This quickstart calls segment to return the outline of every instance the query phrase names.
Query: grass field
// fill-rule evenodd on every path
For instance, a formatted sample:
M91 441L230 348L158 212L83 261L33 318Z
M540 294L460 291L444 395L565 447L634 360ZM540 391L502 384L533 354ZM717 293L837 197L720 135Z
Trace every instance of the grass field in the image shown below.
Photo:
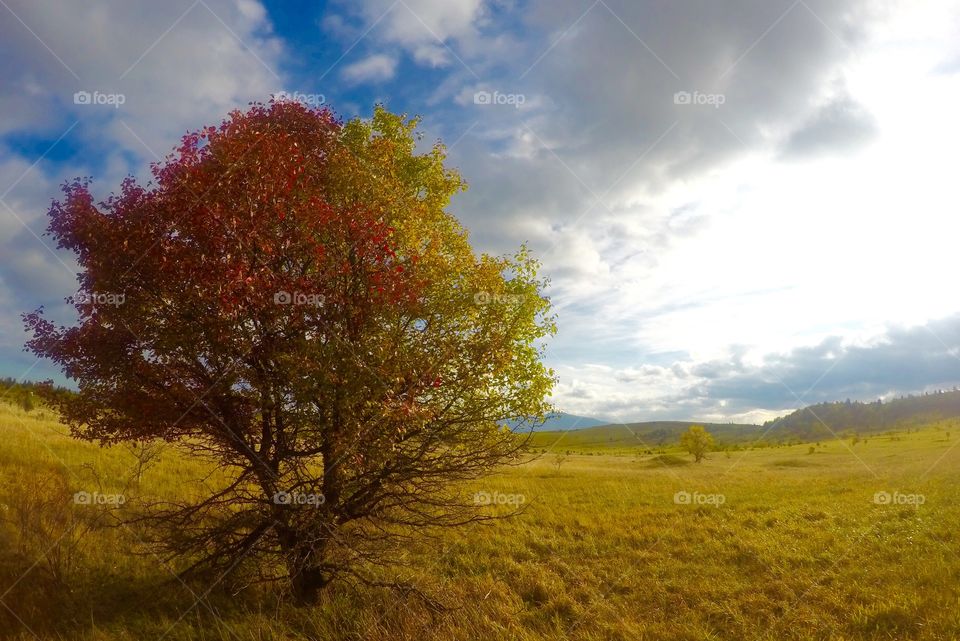
M419 600L390 591L334 589L318 608L293 608L271 589L250 589L238 594L230 582L182 585L164 562L138 545L139 532L88 524L84 506L72 503L74 492L123 493L133 455L121 448L104 449L72 440L51 413L0 407L0 413L0 506L3 516L0 549L0 635L22 639L222 639L545 640L960 639L960 447L960 427L951 435L942 426L878 436L851 445L850 440L717 453L698 465L677 449L618 448L571 452L557 467L555 453L568 449L561 437L539 458L468 489L503 509L523 505L521 516L452 532L410 550L401 574L452 608L433 614ZM189 491L206 470L168 448L143 476L136 492L163 495Z

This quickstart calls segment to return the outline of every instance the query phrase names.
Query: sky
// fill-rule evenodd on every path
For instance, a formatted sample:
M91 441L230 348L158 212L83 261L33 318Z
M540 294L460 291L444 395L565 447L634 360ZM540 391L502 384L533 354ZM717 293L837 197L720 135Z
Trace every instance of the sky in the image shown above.
M277 96L330 106L344 118L369 116L375 103L421 118L425 149L438 138L471 187L450 205L479 252L510 253L525 241L542 261L560 330L547 346L547 361L559 377L553 400L561 410L613 421L676 419L759 422L815 402L845 399L873 400L960 384L960 302L955 285L958 231L956 157L960 136L960 0L360 0L321 2L234 0L104 1L0 0L0 376L64 381L51 365L23 352L22 313L42 306L54 318L70 319L64 297L76 291L76 263L43 235L47 211L65 179L92 175L95 194L107 196L127 174L145 178L150 163L168 154L184 132L218 122L233 109Z

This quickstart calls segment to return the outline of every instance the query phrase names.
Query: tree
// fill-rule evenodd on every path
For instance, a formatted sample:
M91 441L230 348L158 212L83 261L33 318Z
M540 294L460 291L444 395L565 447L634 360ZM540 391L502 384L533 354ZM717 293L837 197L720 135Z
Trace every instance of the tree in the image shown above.
M557 472L559 472L561 467L568 459L568 455L559 453L554 456L553 462L556 468Z
M339 121L329 112L282 100L232 113L223 123L186 135L174 153L152 167L155 186L124 180L118 193L96 204L85 178L64 185L64 198L51 206L48 233L78 258L80 293L69 300L79 316L76 326L56 327L38 310L24 316L33 353L54 360L78 384L79 394L49 398L77 437L108 443L162 439L217 464L226 480L216 490L173 506L151 505L142 518L169 527L161 542L186 560L184 573L250 572L259 580L288 579L296 600L311 603L332 580L381 581L370 569L388 563L411 533L492 518L461 492L461 483L522 459L526 439L501 425L510 419L542 420L555 376L542 363L542 339L556 331L536 262L524 247L511 257L476 256L459 222L444 210L453 194L465 188L459 175L444 166L445 152L440 142L425 154L415 153L415 121L377 108L371 120Z
M133 480L138 487L141 484L143 476L147 470L158 463L164 449L164 442L155 440L153 441L135 441L126 444L126 449L131 455L133 459Z
M25 389L19 399L19 405L24 411L29 413L35 409L35 404L32 392L29 389Z
M713 449L714 443L712 435L702 426L696 425L692 425L681 437L680 442L681 446L689 453L694 456L696 462L701 462L706 456L707 452Z

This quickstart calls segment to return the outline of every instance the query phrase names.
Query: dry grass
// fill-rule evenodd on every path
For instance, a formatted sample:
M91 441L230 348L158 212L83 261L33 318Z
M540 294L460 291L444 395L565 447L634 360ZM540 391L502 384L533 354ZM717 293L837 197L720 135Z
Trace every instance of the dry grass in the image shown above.
M122 528L108 528L89 516L97 511L71 503L74 491L125 491L133 456L121 448L103 449L68 438L54 416L41 410L28 414L5 406L0 409L0 500L4 520L0 538L0 633L23 639L237 639L544 640L951 639L960 637L960 561L958 557L960 450L936 427L894 437L872 436L867 442L829 441L809 454L809 444L712 455L702 464L688 464L680 451L571 454L558 471L550 455L469 489L527 506L521 517L445 534L442 539L409 551L404 575L455 609L433 616L416 600L393 592L336 590L316 609L295 609L270 590L233 596L225 584L182 586L156 556L136 554L138 533ZM136 491L161 495L190 490L189 480L201 478L204 468L167 450ZM874 503L876 492L923 495L923 505ZM676 493L690 493L690 504L675 503Z

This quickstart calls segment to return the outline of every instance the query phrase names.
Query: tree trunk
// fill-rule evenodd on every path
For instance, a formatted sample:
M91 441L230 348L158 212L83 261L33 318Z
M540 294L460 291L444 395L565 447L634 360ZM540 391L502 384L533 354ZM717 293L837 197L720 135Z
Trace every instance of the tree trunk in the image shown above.
M324 589L330 583L330 578L321 568L308 566L297 569L291 568L291 592L295 602L299 605L312 605L317 602Z
M286 558L286 564L289 576L291 593L295 602L299 605L311 605L316 603L324 589L331 582L331 575L317 561L323 558L323 549L315 547L311 548L300 544L300 538L295 531L289 528L285 528L280 531L278 536L281 548Z

